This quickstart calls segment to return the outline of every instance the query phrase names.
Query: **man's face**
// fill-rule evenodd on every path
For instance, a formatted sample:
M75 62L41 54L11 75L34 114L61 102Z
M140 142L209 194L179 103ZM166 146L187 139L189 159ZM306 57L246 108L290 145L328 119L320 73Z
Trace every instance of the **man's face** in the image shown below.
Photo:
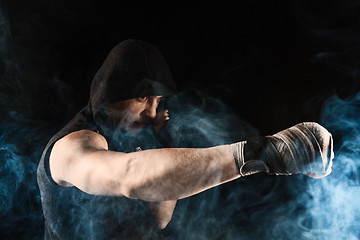
M156 115L156 111L160 101L161 96L146 96L117 102L110 105L106 108L107 113L116 125L121 127L125 131L136 133L142 128L146 126L149 122L155 119Z

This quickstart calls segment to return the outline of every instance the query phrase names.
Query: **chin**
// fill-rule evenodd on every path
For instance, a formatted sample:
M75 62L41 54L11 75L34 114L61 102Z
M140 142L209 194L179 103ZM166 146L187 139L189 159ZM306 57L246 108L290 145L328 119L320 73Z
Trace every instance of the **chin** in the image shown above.
M132 128L128 129L128 132L132 134L137 134L144 128Z
M147 126L148 126L148 123L143 123L138 121L134 121L134 122L124 124L120 124L121 128L126 132L128 132L132 134L136 134L140 132L142 130Z
M146 125L133 125L131 126L126 126L124 129L125 131L130 133L132 134L136 134L140 132Z

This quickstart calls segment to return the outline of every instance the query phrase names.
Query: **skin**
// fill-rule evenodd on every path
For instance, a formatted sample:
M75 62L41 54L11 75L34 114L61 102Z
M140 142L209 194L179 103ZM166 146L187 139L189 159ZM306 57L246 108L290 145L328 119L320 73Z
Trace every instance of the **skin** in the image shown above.
M151 121L153 122L153 128L157 133L164 125L165 121L169 120L168 110L164 110L159 112L156 111L159 103L161 99L161 96L148 96L146 97L141 97L122 101L118 102L112 104L106 108L107 115L110 116L114 124L119 126L125 130L133 133L137 133L140 129L144 127Z
M160 228L164 228L170 220L176 204L176 200L187 197L239 177L229 144L206 149L185 149L177 148L157 149L128 153L117 152L108 150L107 140L101 135L89 130L82 130L69 134L56 142L50 156L50 171L55 182L62 186L67 187L75 186L81 190L90 194L116 196L124 196L129 198L140 199L152 202L151 209ZM107 108L107 113L113 122L125 130L136 133L150 121L153 121L154 130L158 131L169 118L167 110L156 112L161 96L150 96L143 98L138 98L114 103Z
M120 126L127 131L134 133L137 133L141 128L145 126L151 121L153 122L152 127L157 134L164 125L165 121L170 120L168 110L164 110L157 112L155 112L161 99L161 96L147 96L115 103L109 106L106 111L109 116L111 116L115 124ZM170 221L174 210L176 205L177 200L171 200L173 201L151 202L150 204L150 208L157 222L159 228L161 229L165 228Z
M172 148L154 149L137 152L125 153L108 150L107 140L101 135L89 130L81 130L67 135L55 143L50 156L50 169L52 177L57 184L66 187L75 186L86 193L98 195L115 196L122 196L134 199L140 199L151 202L151 209L160 229L165 228L171 219L177 200L185 198L240 177L238 170L234 161L230 145L225 145L208 148ZM168 110L156 112L161 96L148 96L141 98L135 98L115 103L107 107L106 112L111 120L126 131L136 133L151 121L155 131L159 131L169 117Z

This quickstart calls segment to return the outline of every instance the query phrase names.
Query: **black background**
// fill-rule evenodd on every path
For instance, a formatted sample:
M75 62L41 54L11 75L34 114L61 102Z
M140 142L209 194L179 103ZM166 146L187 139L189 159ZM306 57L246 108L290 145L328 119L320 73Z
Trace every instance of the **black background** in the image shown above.
M24 77L33 83L40 85L57 79L73 92L66 96L67 103L74 104L74 113L87 103L90 81L111 48L124 39L133 38L149 41L160 49L164 54L180 87L189 82L195 82L210 95L216 96L235 109L240 115L266 134L282 129L300 121L317 120L322 99L335 92L342 97L354 94L357 90L352 78L343 66L341 58L339 64L332 64L331 59L313 60L318 53L349 51L356 47L359 41L359 19L356 4L350 1L255 1L200 2L159 2L123 1L114 3L97 1L7 1L3 6L10 22L12 39L16 48L18 61L21 65ZM42 91L34 89L36 97Z
M302 121L319 121L323 101L331 95L336 94L344 99L358 92L359 47L360 39L360 6L354 1L277 1L273 0L223 1L145 1L46 1L2 0L1 6L4 17L1 40L2 68L1 115L4 119L10 111L17 111L31 121L30 128L41 125L41 135L25 138L26 152L37 144L43 148L49 137L73 117L88 101L91 80L112 47L123 40L130 38L145 40L158 47L165 56L180 89L186 88L191 83L207 95L220 99L264 135L273 133ZM12 223L13 227L2 225L4 237L15 233L14 226L22 225L22 231L27 231L26 224L33 230L30 236L35 237L42 233L41 223L35 224L30 217L17 219L19 215L41 211L36 189L25 195L26 203L34 204L33 208L18 212L14 210L4 218Z

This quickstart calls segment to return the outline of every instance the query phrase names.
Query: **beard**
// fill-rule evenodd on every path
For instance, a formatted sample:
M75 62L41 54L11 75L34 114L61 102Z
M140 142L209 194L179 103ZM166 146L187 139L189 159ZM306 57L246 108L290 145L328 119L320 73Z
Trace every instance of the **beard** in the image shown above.
M118 127L119 125L121 129L127 132L135 134L140 132L140 131L151 123L151 119L148 118L148 117L140 115L141 116L135 116L131 114L124 114L121 118L118 124Z

